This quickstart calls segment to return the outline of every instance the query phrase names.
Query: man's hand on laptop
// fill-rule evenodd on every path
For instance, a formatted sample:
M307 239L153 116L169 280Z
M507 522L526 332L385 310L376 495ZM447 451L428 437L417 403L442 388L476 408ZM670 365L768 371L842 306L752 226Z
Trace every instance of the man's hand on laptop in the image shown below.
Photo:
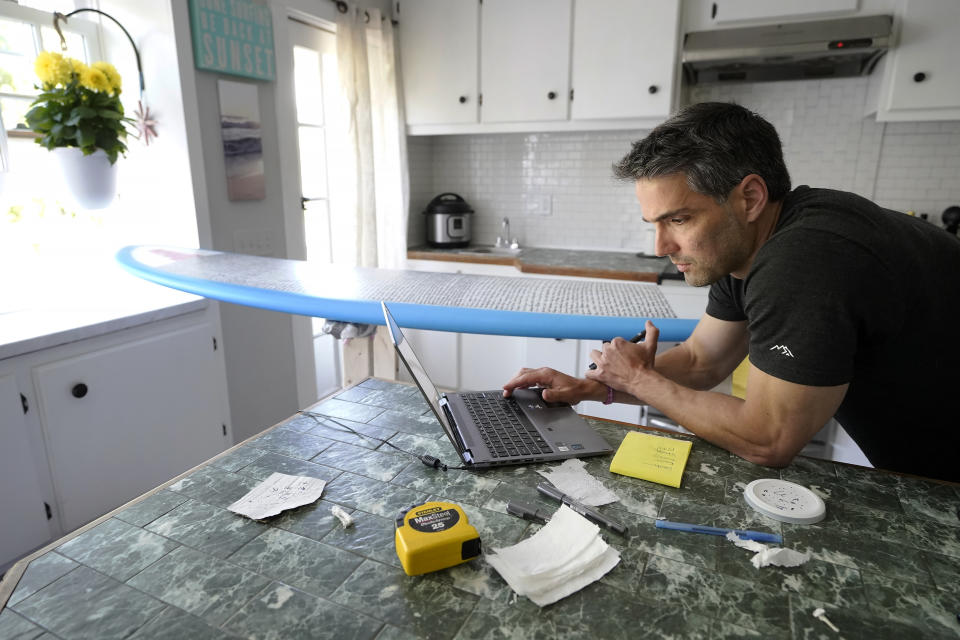
M541 396L545 402L553 402L575 404L585 400L593 400L603 402L607 396L607 386L594 380L575 378L550 368L544 367L536 369L523 368L509 381L503 387L505 397L509 397L514 389L537 387L543 388Z

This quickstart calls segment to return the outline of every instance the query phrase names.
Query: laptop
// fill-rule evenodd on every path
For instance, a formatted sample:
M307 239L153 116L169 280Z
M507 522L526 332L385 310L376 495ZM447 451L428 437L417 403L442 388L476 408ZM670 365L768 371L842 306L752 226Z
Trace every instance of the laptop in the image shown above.
M507 465L516 465L608 454L614 451L570 405L544 402L538 389L516 389L510 398L504 398L502 390L455 393L440 393L430 379L411 346L393 318L386 304L381 302L384 318L397 353L437 418L464 464L472 468L484 468Z

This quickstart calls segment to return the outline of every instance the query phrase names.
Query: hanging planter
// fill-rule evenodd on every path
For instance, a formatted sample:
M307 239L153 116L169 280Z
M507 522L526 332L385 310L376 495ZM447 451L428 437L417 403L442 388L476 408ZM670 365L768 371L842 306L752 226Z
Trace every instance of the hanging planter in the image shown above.
M35 142L57 154L68 186L79 204L88 208L102 208L110 204L116 192L116 162L119 155L126 151L126 123L133 121L125 116L120 99L121 79L115 68L107 62L96 62L89 66L77 60L44 50L36 59L35 70L41 82L41 91L26 116L28 127L41 135Z
M59 147L52 150L59 163L64 181L78 204L87 209L99 209L107 207L115 198L117 191L117 164L111 164L104 150L98 150L89 155L84 155L80 148L72 147Z

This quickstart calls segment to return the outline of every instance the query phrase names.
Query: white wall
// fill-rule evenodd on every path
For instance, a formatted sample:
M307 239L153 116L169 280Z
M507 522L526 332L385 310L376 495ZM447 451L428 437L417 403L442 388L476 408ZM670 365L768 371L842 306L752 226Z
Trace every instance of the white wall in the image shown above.
M422 220L418 217L429 198L444 191L458 192L477 210L473 230L477 243L493 243L502 216L510 216L512 230L526 245L637 251L643 249L643 228L631 185L612 180L610 166L628 152L631 142L645 135L647 131L475 135L410 138L411 186L411 244L423 243ZM869 77L831 80L695 86L685 101L732 100L762 113L777 127L784 144L785 158L794 183L854 191L892 209L926 213L938 225L940 213L949 205L960 204L960 122L920 123L877 123L873 117L863 115L868 109ZM526 215L526 199L544 194L552 196L553 212L549 217Z

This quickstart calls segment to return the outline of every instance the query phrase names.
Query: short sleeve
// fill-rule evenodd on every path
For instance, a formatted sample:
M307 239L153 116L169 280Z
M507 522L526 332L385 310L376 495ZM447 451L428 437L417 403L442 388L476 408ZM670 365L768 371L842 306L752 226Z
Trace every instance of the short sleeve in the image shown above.
M751 363L766 373L791 382L814 386L832 386L852 381L858 344L869 334L869 323L875 321L868 305L884 297L878 290L879 274L871 270L876 263L870 259L869 252L846 240L829 233L808 231L801 234L785 234L770 241L758 255L744 286L744 307L747 313L750 338L749 352Z
M743 306L743 282L735 279L731 276L726 276L710 286L706 313L712 317L726 321L742 321L747 319Z

